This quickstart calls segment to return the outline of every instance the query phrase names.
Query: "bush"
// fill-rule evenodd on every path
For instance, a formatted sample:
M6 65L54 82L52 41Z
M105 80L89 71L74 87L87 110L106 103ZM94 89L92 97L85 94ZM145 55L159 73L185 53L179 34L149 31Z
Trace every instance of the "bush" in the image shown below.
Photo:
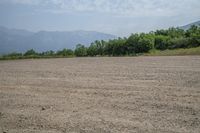
M168 48L170 49L183 48L188 48L189 46L189 39L187 38L173 38L175 39L171 39L169 42L169 44Z
M38 55L38 53L37 53L32 49L30 50L29 50L26 52L25 52L24 56L31 56Z
M142 53L148 52L149 50L153 48L154 43L154 39L152 35L151 34L147 34L141 33L143 34L134 34L129 37L126 43L126 46L127 44L129 54Z
M155 36L155 42L154 46L155 48L160 50L164 50L168 48L169 42L168 42L170 38L166 36L158 35L160 36Z
M84 45L78 44L76 47L75 51L75 55L79 57L83 56L87 56L87 49Z
M56 55L63 56L73 56L74 54L73 50L69 49L64 49L62 50L57 52Z

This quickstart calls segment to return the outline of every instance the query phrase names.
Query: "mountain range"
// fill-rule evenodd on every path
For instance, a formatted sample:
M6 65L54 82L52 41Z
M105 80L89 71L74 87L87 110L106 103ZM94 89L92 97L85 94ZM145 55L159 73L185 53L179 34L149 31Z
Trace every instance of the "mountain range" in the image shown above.
M89 45L96 40L107 40L116 38L116 36L99 32L93 31L85 31L81 30L77 31L47 31L31 32L26 30L16 29L9 29L5 27L0 27L0 54L4 54L14 52L24 52L30 49L33 49L39 52L41 52L49 50L53 50L55 51L60 50L64 48L74 49L77 43L78 44L83 44L87 46Z
M90 44L96 40L107 40L116 38L116 36L99 32L93 31L85 31L81 30L77 31L47 31L31 32L26 30L16 29L9 29L5 27L0 26L0 54L5 54L13 52L24 52L30 49L33 49L39 52L48 51L46 50L51 50L55 51L60 50L64 48L74 49L77 43L78 44L84 44L85 46L89 46ZM189 29L192 25L195 25L200 26L200 21L198 21L184 26L178 27L185 30Z
M200 26L200 21L196 21L198 22L194 22L186 25L185 26L181 26L180 28L186 30L187 30L193 25Z

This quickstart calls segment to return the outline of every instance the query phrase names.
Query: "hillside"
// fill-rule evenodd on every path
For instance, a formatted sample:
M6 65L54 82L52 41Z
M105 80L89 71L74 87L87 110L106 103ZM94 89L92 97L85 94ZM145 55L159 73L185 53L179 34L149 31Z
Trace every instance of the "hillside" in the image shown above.
M187 30L193 25L200 26L200 21L196 21L198 22L194 22L186 25L185 26L181 26L180 28L186 30Z
M74 49L76 45L80 43L86 45L86 46L90 45L90 43L96 40L107 40L115 38L115 36L113 35L103 33L94 31L48 31L32 32L24 30L16 29L9 29L4 27L0 27L0 45L1 49L0 50L0 54L4 54L12 52L23 52L28 50L29 49L35 49L35 50L40 52L50 50L55 50L55 51L60 49L67 48Z

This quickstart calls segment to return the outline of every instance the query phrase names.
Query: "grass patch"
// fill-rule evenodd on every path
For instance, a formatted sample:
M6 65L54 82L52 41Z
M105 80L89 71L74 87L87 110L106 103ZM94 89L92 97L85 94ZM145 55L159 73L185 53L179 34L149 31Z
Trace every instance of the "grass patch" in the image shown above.
M11 60L26 59L43 59L58 58L72 58L76 56L44 56L32 55L30 56L10 56L12 57L8 56L0 56L0 60Z
M143 55L150 56L170 56L185 55L200 55L200 47L196 47L196 48L179 49L169 50L159 51L161 50L152 50L148 53L146 53Z

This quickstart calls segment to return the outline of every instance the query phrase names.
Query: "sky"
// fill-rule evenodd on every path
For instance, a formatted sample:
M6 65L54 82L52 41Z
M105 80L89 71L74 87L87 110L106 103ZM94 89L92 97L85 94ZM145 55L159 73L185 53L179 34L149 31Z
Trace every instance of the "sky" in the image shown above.
M111 34L119 36L126 36L132 33L141 32L147 32L158 29L180 26L184 25L200 20L200 0L0 0L0 26L4 26L10 28L24 29L32 31L39 31L43 30L52 31L69 31L78 30L97 31Z

